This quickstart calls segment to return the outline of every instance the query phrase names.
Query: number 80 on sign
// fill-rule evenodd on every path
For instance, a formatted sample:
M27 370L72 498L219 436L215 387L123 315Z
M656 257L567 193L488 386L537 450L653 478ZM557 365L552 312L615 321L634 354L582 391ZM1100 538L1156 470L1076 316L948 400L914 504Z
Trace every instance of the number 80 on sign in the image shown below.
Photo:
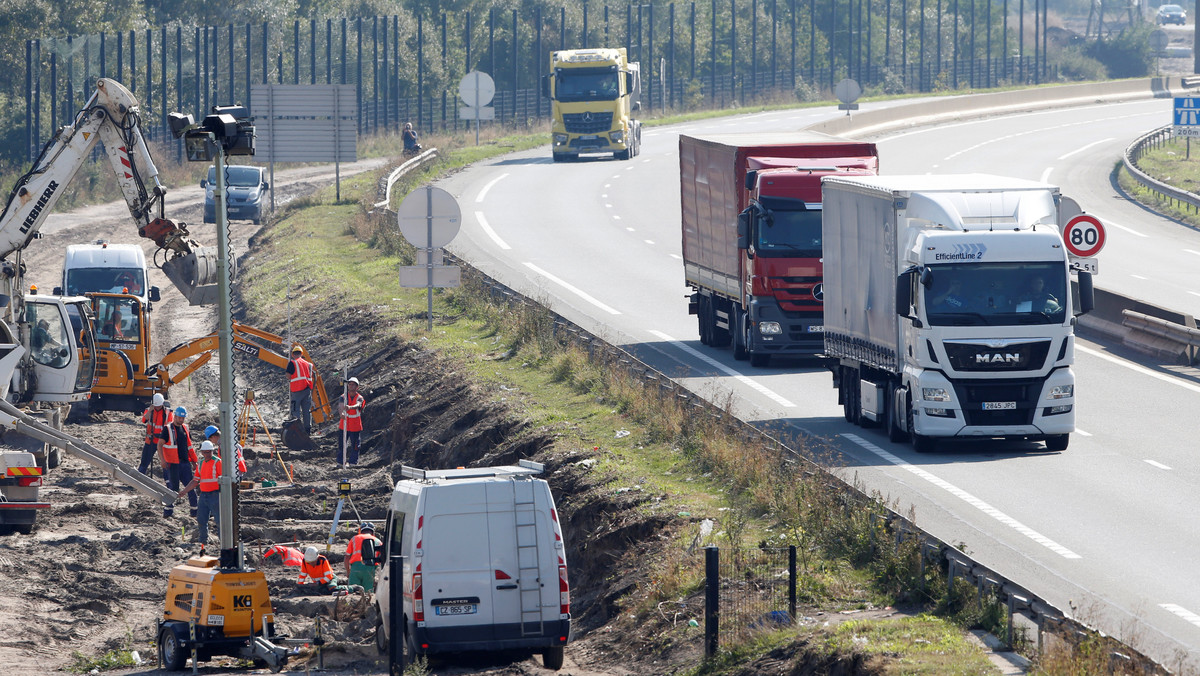
M1063 234L1064 242L1067 251L1074 256L1085 258L1092 257L1099 253L1105 244L1106 236L1105 229L1098 219L1088 214L1079 214L1072 218L1067 224Z

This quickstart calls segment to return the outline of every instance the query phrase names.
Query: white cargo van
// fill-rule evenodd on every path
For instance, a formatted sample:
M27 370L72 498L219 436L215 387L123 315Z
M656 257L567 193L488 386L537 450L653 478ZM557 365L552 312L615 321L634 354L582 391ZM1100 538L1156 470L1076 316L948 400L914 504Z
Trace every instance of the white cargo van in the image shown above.
M125 293L139 297L143 305L160 299L159 289L148 284L148 270L144 252L140 245L128 244L113 244L100 240L93 244L77 244L67 246L63 267L62 286L54 293L75 296L93 292L108 293Z
M386 558L377 575L375 597L379 607L378 648L386 650L392 629L402 628L410 653L427 654L461 651L527 650L541 653L545 667L558 670L563 662L563 648L570 638L569 586L562 529L547 481L534 477L542 472L542 464L523 460L516 466L427 470L405 467L392 495L384 538L386 556L404 555L402 616L389 613L389 575Z

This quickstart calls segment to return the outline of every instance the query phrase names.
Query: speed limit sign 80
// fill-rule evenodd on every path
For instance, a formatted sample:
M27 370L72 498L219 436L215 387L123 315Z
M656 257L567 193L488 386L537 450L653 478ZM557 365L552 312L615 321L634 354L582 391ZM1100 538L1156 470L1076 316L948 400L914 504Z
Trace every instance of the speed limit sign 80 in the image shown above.
M1079 214L1071 219L1067 224L1063 234L1065 247L1072 255L1083 258L1092 257L1099 253L1105 243L1106 236L1104 227L1096 217L1086 214Z

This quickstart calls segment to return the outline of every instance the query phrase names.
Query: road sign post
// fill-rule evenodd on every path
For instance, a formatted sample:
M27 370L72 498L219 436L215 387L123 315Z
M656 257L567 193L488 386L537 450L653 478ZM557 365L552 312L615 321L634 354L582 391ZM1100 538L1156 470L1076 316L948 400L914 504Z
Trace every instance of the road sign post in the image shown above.
M477 71L471 71L462 78L459 85L459 94L465 106L460 109L459 115L461 119L475 119L476 144L479 145L479 120L494 120L494 109L487 105L493 100L495 92L495 85L493 80L488 74Z
M401 267L399 280L402 287L418 287L423 286L427 287L428 329L432 332L432 298L433 288L456 287L460 282L460 269L456 266L441 266L441 249L456 236L461 225L461 213L454 196L442 189L431 186L424 186L407 195L397 209L398 224L401 234L425 255L417 257L421 265Z

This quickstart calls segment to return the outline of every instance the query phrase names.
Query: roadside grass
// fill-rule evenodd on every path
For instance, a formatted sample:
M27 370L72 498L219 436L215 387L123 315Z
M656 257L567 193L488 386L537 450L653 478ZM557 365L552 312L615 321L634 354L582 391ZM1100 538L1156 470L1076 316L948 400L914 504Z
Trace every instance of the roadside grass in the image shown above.
M368 213L379 183L379 175L344 180L342 202L334 203L332 188L287 206L254 240L271 252L261 260L247 259L239 282L242 298L261 326L284 326L290 307L293 329L303 332L306 309L329 303L379 323L376 340L420 341L463 364L477 384L539 426L550 426L558 432L557 452L591 456L613 492L633 492L645 498L637 509L672 520L672 545L621 603L621 615L647 628L649 637L665 644L698 636L661 619L660 607L696 599L703 586L702 546L799 546L801 605L830 612L876 608L899 604L937 607L938 570L932 566L921 576L913 544L895 547L883 524L882 498L861 500L817 468L821 449L800 447L800 457L763 438L746 436L730 423L731 399L721 411L697 406L556 334L551 312L536 304L517 306L493 300L477 278L465 274L463 288L435 291L433 332L427 331L426 292L397 287L397 266L413 261L412 248L387 234L397 226L384 212ZM405 181L398 193L481 158L508 152L526 141L497 140L486 147L447 151L435 166ZM793 629L770 639L735 648L746 660L796 636ZM933 619L949 634L961 634L961 627L949 618ZM711 531L703 535L702 520L712 519ZM703 620L693 603L687 617ZM919 663L928 659L917 652L911 658Z
M1154 178L1182 190L1200 195L1200 143L1188 150L1188 139L1172 138L1161 145L1146 152L1138 162L1139 169ZM1123 163L1117 163L1118 179L1120 187L1139 202L1168 217L1182 222L1194 228L1200 228L1200 214L1192 210L1190 206L1178 203L1143 186L1125 171Z

